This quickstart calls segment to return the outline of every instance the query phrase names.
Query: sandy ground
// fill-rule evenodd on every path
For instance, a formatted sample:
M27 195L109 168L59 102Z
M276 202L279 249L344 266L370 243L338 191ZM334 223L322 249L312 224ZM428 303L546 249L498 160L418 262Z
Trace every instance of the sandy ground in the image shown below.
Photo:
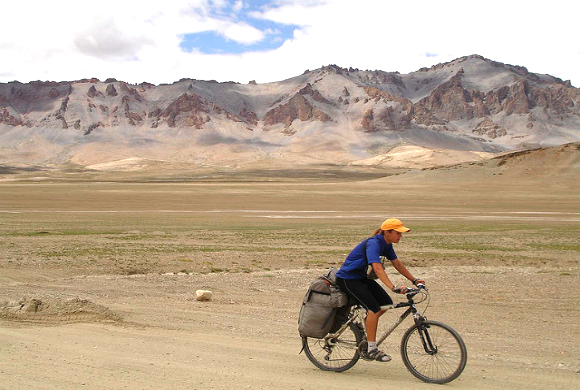
M322 273L317 270L287 270L237 274L101 276L57 279L34 285L14 282L2 289L14 296L42 296L42 302L48 305L61 303L61 311L52 316L39 313L23 315L16 321L5 317L0 332L2 389L67 389L80 388L103 389L212 389L267 388L310 389L326 386L339 389L358 388L364 382L370 385L417 389L428 387L406 371L398 354L401 332L397 331L387 343L386 350L396 357L388 364L360 361L353 369L341 374L321 372L302 355L296 329L297 309L307 281ZM468 347L470 362L461 377L446 387L465 389L499 388L504 389L576 388L580 383L578 315L575 309L580 288L577 269L574 276L561 276L562 271L521 267L481 267L430 267L413 270L428 280L432 298L427 317L448 323L461 333ZM69 311L63 309L73 296L103 306ZM211 302L196 302L194 291L199 288L210 289L216 294ZM120 316L122 320L103 315L102 311ZM559 291L567 291L563 296L553 296ZM554 289L542 289L537 286L554 286ZM395 317L390 313L383 322Z
M415 275L426 279L432 295L426 317L450 324L464 337L470 358L462 376L444 387L458 389L555 389L580 387L580 332L578 306L580 275L578 238L580 219L577 184L542 190L532 183L513 186L512 179L482 183L480 173L463 176L474 181L434 186L426 176L357 182L266 182L181 184L4 182L0 191L0 389L316 389L390 388L417 389L432 387L415 379L405 368L399 356L400 337L410 322L406 322L386 342L385 350L394 356L392 363L360 362L346 373L329 373L316 369L301 352L296 321L302 297L310 281L331 266L338 266L346 253L386 216L399 216L414 228L397 247L397 253ZM215 295L210 302L195 301L195 290L211 290ZM385 202L386 194L404 194L397 204ZM396 314L388 313L380 323L387 324ZM400 275L391 275L396 282L402 282Z

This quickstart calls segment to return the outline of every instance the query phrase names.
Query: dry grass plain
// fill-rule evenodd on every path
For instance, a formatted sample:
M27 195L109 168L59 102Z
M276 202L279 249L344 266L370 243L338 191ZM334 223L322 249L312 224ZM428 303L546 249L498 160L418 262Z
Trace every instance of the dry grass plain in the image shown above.
M338 266L352 247L367 236L385 217L397 216L412 228L395 250L415 275L425 278L433 295L426 316L450 324L464 336L470 356L464 375L445 387L460 389L540 389L580 387L580 332L578 307L580 292L580 182L577 168L553 176L503 167L465 165L432 171L415 171L379 179L381 172L312 170L307 172L268 172L179 174L146 172L142 174L21 172L4 169L0 184L0 389L309 389L320 388L347 389L382 386L409 389L428 388L407 372L398 356L399 330L387 343L386 350L396 357L388 364L362 362L343 374L320 372L301 354L296 321L301 299L310 281L331 266ZM212 289L215 298L209 302L194 301L196 289ZM395 317L389 314L382 324Z

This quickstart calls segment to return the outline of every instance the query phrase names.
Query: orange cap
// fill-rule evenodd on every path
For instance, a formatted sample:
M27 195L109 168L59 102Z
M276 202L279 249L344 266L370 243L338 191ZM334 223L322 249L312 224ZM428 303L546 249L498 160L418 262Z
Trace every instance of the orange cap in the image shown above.
M410 229L404 226L402 222L399 219L391 218L384 221L381 226L381 230L385 231L390 230L394 230L400 232L408 232L411 230Z

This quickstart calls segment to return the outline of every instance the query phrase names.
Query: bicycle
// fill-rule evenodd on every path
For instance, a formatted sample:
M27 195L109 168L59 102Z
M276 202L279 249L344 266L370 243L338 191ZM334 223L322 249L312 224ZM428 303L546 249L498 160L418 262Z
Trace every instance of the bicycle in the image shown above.
M424 285L418 285L416 289L407 289L406 295L407 301L392 305L381 307L387 310L407 307L406 311L377 339L378 346L412 313L415 322L404 334L401 341L401 357L407 369L417 378L428 383L444 384L456 379L464 370L467 360L467 350L464 342L459 334L451 327L440 322L429 320L423 315L429 304L420 314L415 305L431 298ZM366 356L367 344L365 328L365 319L366 311L361 305L353 305L346 321L336 332L331 333L320 339L302 337L302 345L307 357L314 365L322 370L340 372L345 371L353 367L361 357L366 360L371 360ZM422 299L415 302L415 295L422 293Z

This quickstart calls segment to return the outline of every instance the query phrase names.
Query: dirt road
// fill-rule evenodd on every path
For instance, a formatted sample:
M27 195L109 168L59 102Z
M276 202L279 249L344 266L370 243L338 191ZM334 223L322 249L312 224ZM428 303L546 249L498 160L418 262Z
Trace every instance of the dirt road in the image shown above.
M3 294L40 299L45 306L60 306L60 310L21 314L18 322L5 318L0 329L1 374L0 389L234 389L238 388L289 389L314 389L322 386L338 389L361 388L363 382L373 387L420 389L428 386L415 379L404 367L398 354L399 330L388 340L386 350L396 357L389 363L359 362L353 369L341 374L323 372L315 368L300 351L300 343L296 330L296 317L302 295L310 280L323 270L284 270L234 274L87 276L51 280L32 284L15 281L4 286ZM415 270L427 279L432 293L432 299L426 314L430 318L449 323L463 335L469 350L468 366L462 376L446 387L465 389L521 389L576 388L580 383L580 334L577 323L577 297L580 292L578 270L572 275L563 276L561 270L529 268L467 267L443 268L429 267ZM195 289L211 289L215 298L209 302L194 301ZM558 297L541 286L566 287L567 293ZM395 317L390 313L383 322ZM71 304L70 296L78 296Z

